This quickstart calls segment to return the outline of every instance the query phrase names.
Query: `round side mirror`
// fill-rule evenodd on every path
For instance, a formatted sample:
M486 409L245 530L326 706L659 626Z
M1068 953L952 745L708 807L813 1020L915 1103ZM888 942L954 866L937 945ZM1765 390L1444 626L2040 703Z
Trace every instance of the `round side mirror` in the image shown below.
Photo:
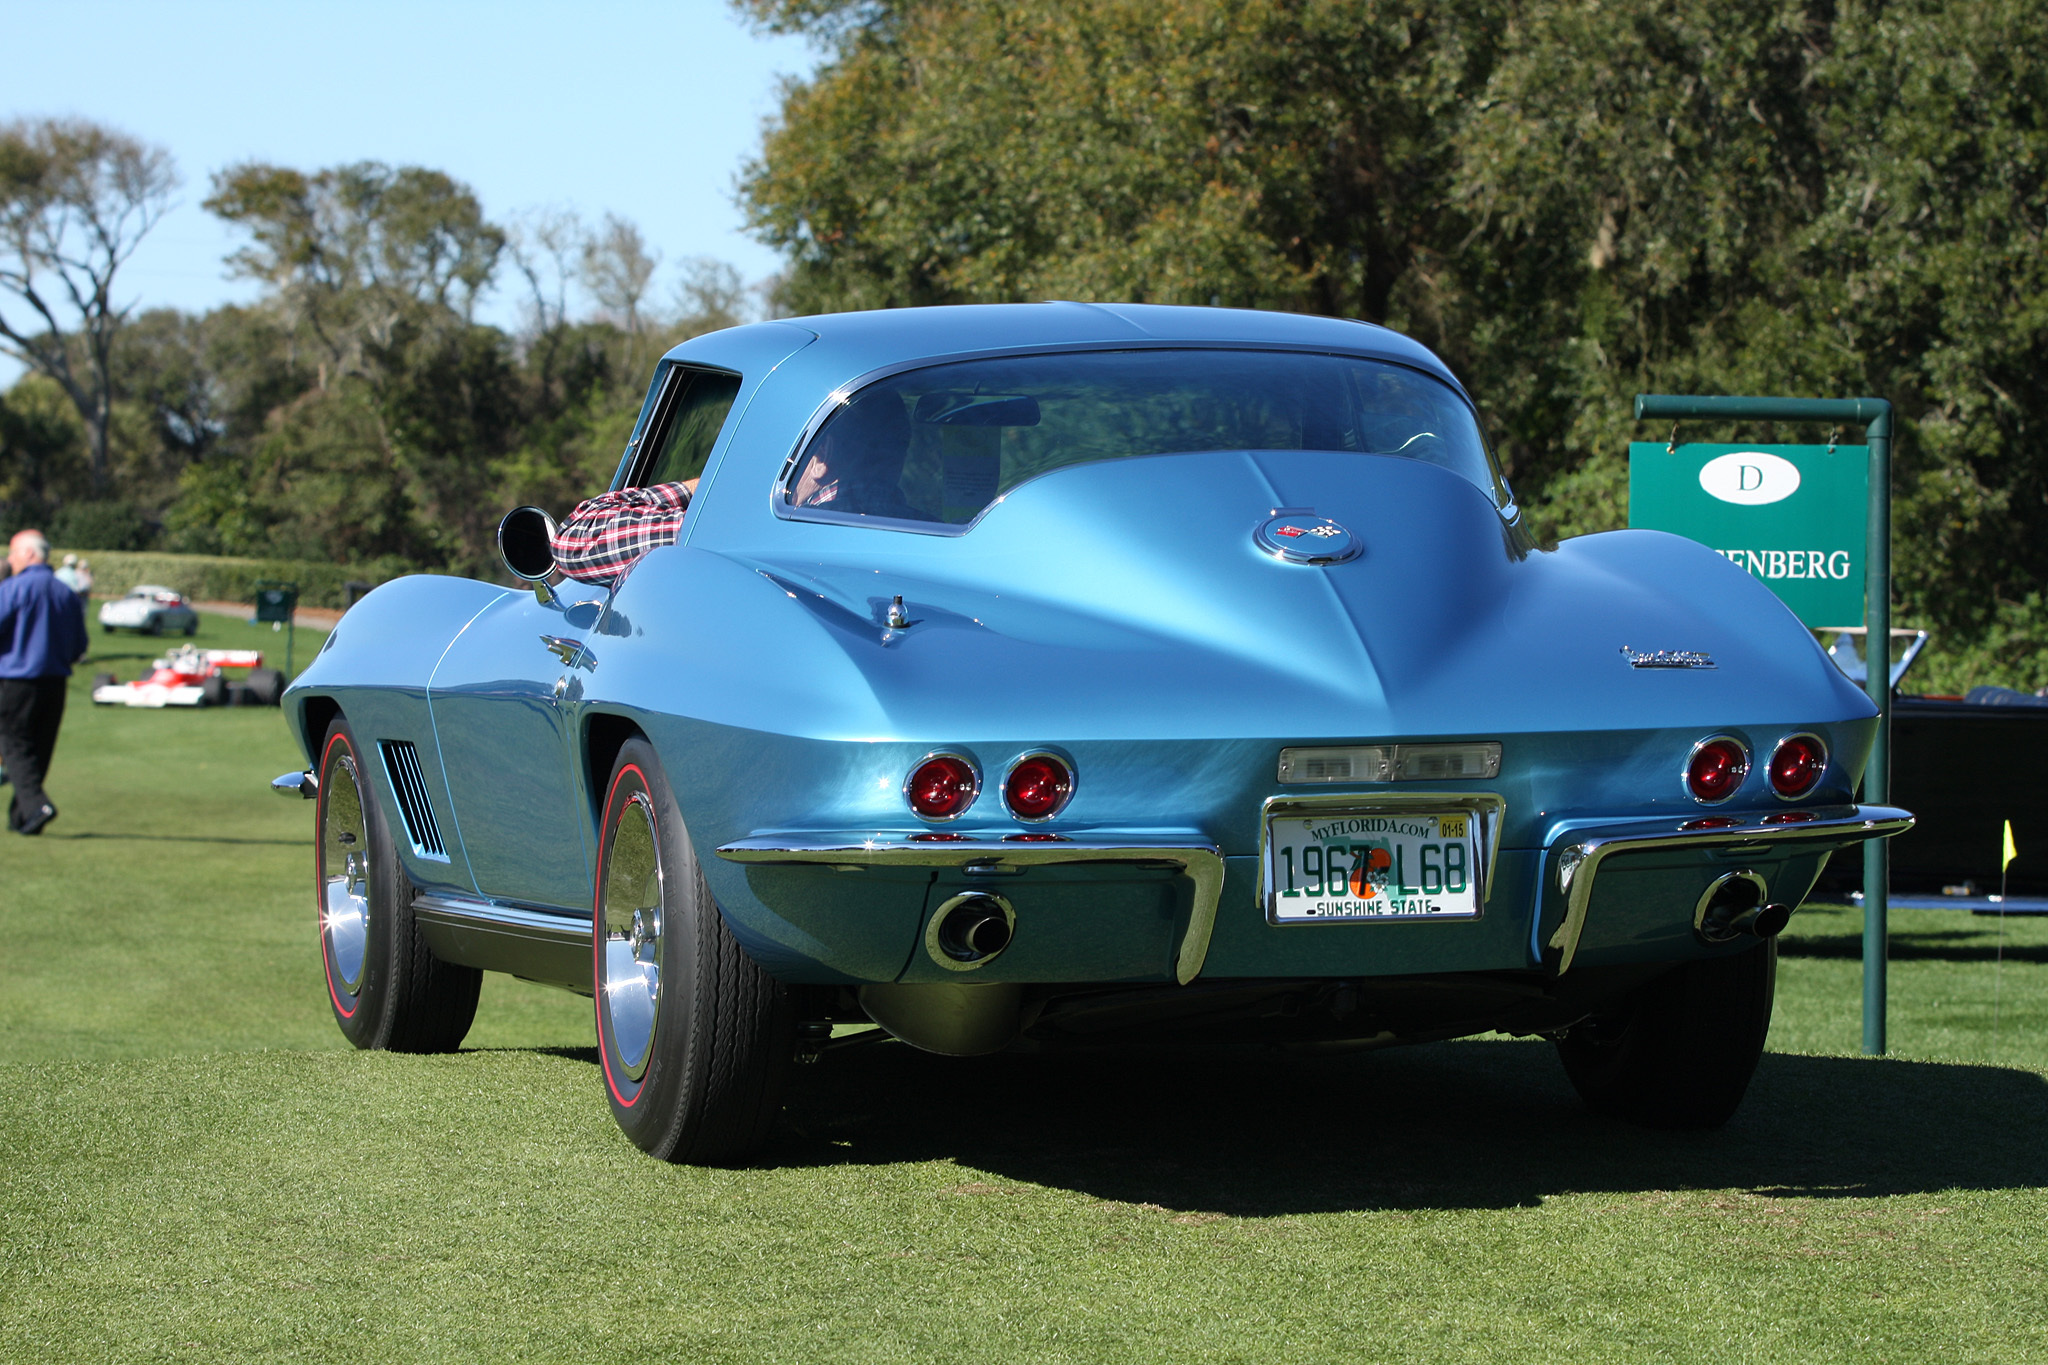
M529 582L544 582L557 567L550 543L556 529L556 523L544 510L524 505L512 510L502 519L497 532L498 544L504 563L515 576Z

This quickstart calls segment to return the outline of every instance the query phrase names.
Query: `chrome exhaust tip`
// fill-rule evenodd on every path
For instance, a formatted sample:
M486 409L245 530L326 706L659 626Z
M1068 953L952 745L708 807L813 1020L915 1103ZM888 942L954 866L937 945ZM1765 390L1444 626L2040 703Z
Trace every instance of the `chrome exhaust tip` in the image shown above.
M1786 929L1794 907L1767 900L1768 888L1763 879L1752 871L1744 870L1723 875L1710 884L1697 903L1695 914L1695 933L1706 943L1724 944L1745 939L1771 939Z
M983 892L969 892L951 897L939 906L928 923L925 942L928 955L941 967L954 971L970 971L985 965L1003 952L1014 939L1015 909L1001 896Z

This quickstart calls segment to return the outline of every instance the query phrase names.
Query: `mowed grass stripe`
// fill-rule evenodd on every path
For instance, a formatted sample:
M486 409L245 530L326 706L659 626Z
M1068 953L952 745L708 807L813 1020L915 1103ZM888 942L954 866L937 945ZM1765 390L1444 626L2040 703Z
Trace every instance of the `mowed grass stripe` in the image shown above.
M1082 1361L2048 1359L2048 923L1895 911L1893 1059L1858 1059L1858 915L1810 907L1787 937L1773 1046L1743 1111L1719 1134L1646 1134L1585 1115L1544 1044L1486 1040L1380 1053L1311 1056L1236 1049L946 1061L885 1044L800 1071L780 1138L753 1169L681 1170L643 1159L613 1129L591 1059L587 1001L490 975L469 1052L447 1058L348 1052L327 1015L310 908L311 809L263 790L301 758L273 711L95 711L83 697L90 661L74 694L51 791L65 814L41 840L0 839L0 1359ZM280 643L236 621L206 619L201 644ZM95 635L127 678L161 646Z

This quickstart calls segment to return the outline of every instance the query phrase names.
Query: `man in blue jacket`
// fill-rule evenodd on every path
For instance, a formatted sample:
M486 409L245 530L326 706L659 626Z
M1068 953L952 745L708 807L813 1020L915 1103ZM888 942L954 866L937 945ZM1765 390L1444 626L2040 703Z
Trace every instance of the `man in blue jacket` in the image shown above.
M58 813L42 790L61 722L71 664L84 656L88 640L81 599L57 578L47 563L49 544L40 531L23 530L10 539L7 560L12 575L0 582L0 759L14 787L7 820L8 829L26 835L38 834Z

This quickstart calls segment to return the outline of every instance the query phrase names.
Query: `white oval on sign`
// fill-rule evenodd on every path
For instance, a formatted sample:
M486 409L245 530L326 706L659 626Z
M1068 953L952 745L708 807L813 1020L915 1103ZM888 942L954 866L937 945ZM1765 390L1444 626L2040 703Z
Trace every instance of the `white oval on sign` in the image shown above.
M1758 505L1773 503L1791 496L1800 487L1801 475L1797 466L1777 455L1758 451L1727 453L1708 461L1700 471L1699 482L1704 491L1717 499L1731 504Z

